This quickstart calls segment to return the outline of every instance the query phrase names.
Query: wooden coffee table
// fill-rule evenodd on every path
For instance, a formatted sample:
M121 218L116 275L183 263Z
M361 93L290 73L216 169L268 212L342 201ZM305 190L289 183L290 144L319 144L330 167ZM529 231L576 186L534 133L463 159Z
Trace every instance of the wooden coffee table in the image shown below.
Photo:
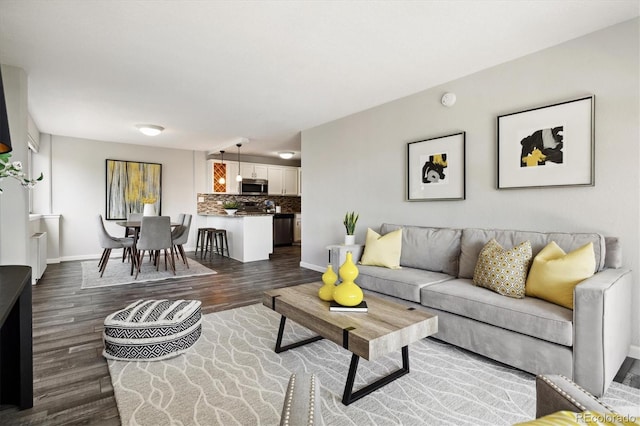
M353 353L342 400L343 404L348 405L409 372L409 360L408 345L437 332L437 316L378 297L365 293L365 300L368 306L368 313L333 312L329 310L329 302L321 301L317 294L322 282L306 284L266 291L263 297L263 304L282 315L274 352L278 353L291 349L325 338L338 344ZM402 351L402 368L354 392L353 387L360 357L371 361L397 350ZM283 346L282 339L287 318L317 333L315 337Z

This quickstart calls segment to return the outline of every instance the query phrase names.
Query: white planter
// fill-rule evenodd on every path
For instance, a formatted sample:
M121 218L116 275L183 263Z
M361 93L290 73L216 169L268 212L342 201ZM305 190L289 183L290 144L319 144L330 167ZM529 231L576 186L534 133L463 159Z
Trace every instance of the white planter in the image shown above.
M154 204L144 204L143 209L143 216L156 216L156 213Z
M354 245L355 243L355 235L345 235L345 245Z
M225 209L225 211L227 214L228 215L235 215L235 214L237 211L237 209Z

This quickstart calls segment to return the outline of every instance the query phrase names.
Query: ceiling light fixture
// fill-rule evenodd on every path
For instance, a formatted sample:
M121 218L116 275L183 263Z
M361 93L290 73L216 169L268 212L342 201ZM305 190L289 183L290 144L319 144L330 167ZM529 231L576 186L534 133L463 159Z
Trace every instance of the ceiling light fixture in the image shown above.
M226 180L224 176L221 176L219 179L219 184L225 184L226 182ZM224 166L224 150L220 150L221 158L222 165Z
M280 157L280 158L285 159L290 159L294 156L294 152L289 152L290 151L286 152L280 152L278 153Z
M146 124L140 124L135 126L139 129L139 131L145 135L150 136L155 136L160 134L164 129L164 127L156 125Z
M237 143L236 145L238 148L238 173L236 177L236 181L239 182L243 181L242 180L242 177L240 173L240 148L242 145L241 143Z

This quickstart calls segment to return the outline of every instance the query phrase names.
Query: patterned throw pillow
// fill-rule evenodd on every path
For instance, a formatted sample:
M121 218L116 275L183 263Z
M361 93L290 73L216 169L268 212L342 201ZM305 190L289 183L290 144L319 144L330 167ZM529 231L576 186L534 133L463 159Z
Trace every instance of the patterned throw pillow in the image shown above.
M490 289L502 295L517 298L523 298L525 295L525 286L528 269L532 256L532 251L530 241L524 241L512 249L506 250L493 238L484 247L481 251L474 270L473 281L475 285Z

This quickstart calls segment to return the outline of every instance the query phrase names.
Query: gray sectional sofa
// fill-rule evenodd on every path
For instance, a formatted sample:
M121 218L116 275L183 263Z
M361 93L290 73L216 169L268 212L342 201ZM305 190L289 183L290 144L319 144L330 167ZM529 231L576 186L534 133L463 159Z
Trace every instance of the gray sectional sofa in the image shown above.
M628 353L630 345L631 297L632 274L621 266L621 254L618 240L595 233L548 233L490 229L453 229L383 224L378 232L382 235L402 227L401 269L359 265L359 275L356 281L361 287L438 315L439 332L433 337L534 374L560 374L568 377L597 397L605 392ZM577 285L574 292L574 311L530 296L520 299L510 298L473 284L472 280L476 262L482 248L493 237L505 248L510 248L525 240L530 240L534 256L552 240L568 253L593 241L596 264L595 275Z

